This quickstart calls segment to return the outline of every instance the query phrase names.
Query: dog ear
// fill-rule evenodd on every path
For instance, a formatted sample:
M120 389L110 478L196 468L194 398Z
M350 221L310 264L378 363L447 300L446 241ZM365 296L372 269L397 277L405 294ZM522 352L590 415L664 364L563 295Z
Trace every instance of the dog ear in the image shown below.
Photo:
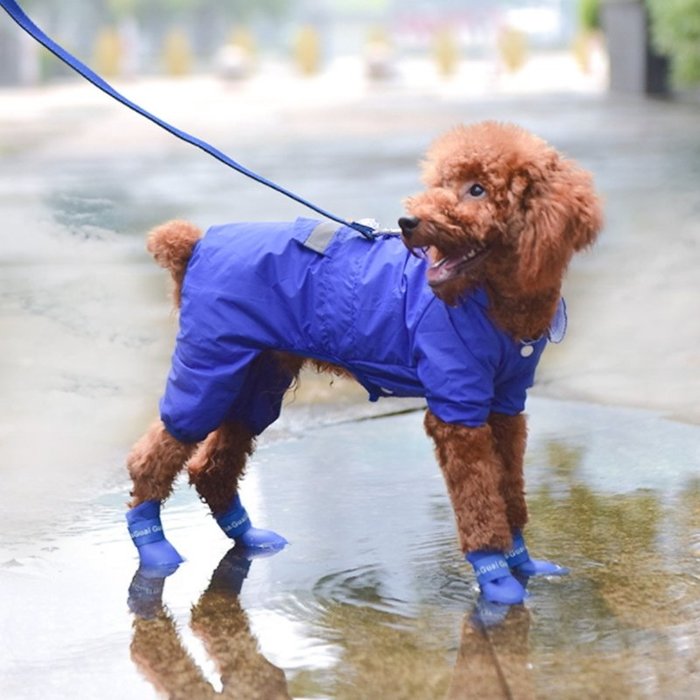
M528 173L529 185L523 194L525 211L524 224L518 242L522 282L528 287L548 285L560 279L573 254L591 245L595 240L602 225L603 218L600 200L595 192L591 175L574 164L557 156L545 169Z

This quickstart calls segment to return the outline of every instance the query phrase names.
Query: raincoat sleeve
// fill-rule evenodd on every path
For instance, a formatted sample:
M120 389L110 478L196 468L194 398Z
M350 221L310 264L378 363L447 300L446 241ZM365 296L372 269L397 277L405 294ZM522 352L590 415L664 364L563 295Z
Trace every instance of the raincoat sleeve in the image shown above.
M495 367L488 353L474 352L464 344L448 323L422 324L422 328L416 339L417 369L419 379L423 385L429 409L444 422L455 423L471 427L479 427L486 423L494 396L494 385Z
M196 290L190 289L188 295L183 297L179 332L164 395L160 403L161 418L168 432L175 438L184 442L198 442L220 425L232 407L245 382L246 376L259 351L236 342L221 329L227 326L221 322L221 311L210 299L205 303L200 301L207 293L198 294Z
M496 384L495 393L492 409L495 412L511 416L516 415L524 411L528 389L533 386L534 382L536 366L536 362L533 361L519 372L502 380Z

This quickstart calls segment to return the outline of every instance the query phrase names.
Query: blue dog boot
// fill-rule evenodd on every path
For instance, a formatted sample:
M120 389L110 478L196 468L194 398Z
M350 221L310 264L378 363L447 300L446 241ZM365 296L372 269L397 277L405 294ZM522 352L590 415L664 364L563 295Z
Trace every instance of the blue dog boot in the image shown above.
M230 508L227 512L216 518L217 523L228 537L236 541L236 544L254 554L271 554L281 550L288 544L287 540L273 531L256 528L252 526L247 512L243 506L238 495L236 495Z
M527 577L538 576L561 576L568 575L569 571L567 568L545 560L535 560L530 558L521 530L515 530L513 533L513 546L511 550L505 554L505 558L508 565L513 572L521 576Z
M170 543L165 538L160 518L160 501L150 500L142 503L128 511L126 516L129 532L139 554L141 569L150 569L160 573L172 573L184 560Z
M478 584L485 600L491 603L499 603L505 605L510 605L522 603L526 596L525 588L511 573L503 553L493 550L480 550L466 555L466 559L474 568Z

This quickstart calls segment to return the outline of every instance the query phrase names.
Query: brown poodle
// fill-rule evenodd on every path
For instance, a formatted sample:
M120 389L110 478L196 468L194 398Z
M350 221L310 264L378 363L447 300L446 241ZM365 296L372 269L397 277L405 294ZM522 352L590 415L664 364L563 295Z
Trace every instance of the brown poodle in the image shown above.
M566 313L561 296L562 279L572 255L592 244L601 226L601 209L589 175L538 138L514 125L487 122L453 129L431 146L424 164L425 191L407 200L408 217L400 219L401 235L378 232L372 242L350 229L304 219L282 224L232 224L211 228L205 236L186 222L169 222L151 232L148 250L175 278L175 302L181 306L180 330L159 420L135 446L127 461L133 485L129 525L143 564L177 563L179 556L163 536L158 507L171 491L173 480L185 463L192 481L225 533L249 548L280 548L286 541L274 533L253 528L237 495L239 481L257 435L278 417L282 397L305 363L355 377L375 400L382 396L425 396L428 404L424 427L433 440L455 513L460 542L487 600L504 603L520 603L525 593L518 576L566 573L560 566L530 559L521 532L527 521L522 460L526 444L525 393L533 381L536 364L547 341L562 339Z

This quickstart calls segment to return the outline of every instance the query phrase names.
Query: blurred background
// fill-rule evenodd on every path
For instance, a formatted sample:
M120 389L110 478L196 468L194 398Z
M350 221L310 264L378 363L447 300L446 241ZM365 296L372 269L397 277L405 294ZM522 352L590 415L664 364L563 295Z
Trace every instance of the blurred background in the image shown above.
M479 598L457 547L450 506L421 424L421 401L370 402L354 383L306 375L277 423L264 435L243 486L243 499L258 525L280 530L294 545L276 557L253 562L227 561L229 546L184 478L164 509L164 526L188 562L170 578L144 587L156 617L141 620L132 579L137 560L123 521L130 484L124 464L129 449L157 413L177 326L165 274L145 253L144 232L168 218L188 218L202 227L234 220L277 220L312 215L303 207L233 172L105 96L36 44L0 10L0 600L0 697L24 700L83 697L151 699L170 683L172 697L210 697L245 680L262 686L239 697L278 697L262 687L285 673L289 696L302 698L571 697L696 697L700 664L700 479L700 276L700 0L24 0L21 5L46 32L143 107L216 146L244 165L347 219L370 217L391 228L403 213L403 199L421 189L419 161L432 139L457 123L489 119L518 122L591 171L605 204L606 224L595 248L575 258L564 285L570 319L566 342L547 348L529 400L528 497L533 518L527 534L534 551L572 567L567 581L533 583L531 600L486 640L469 620ZM223 600L208 584L227 570L252 570Z
M467 59L497 61L512 71L522 67L532 52L575 49L582 64L589 60L590 46L582 46L599 27L597 2L570 0L505 0L487 3L472 0L258 0L80 0L71 3L49 0L24 3L50 35L60 36L67 48L93 62L99 72L110 76L175 75L212 71L231 78L249 77L277 62L285 63L307 75L335 69L339 63L354 58L375 78L393 77L402 61L419 58L432 60L441 73L448 75L458 72L461 62ZM12 30L3 25L2 82L29 84L48 81L66 75L65 70Z
M517 74L544 57L558 58L538 74L541 88L607 85L608 56L614 60L612 86L616 89L667 92L669 70L676 86L692 85L700 76L700 61L696 27L700 4L697 0L497 0L487 3L476 0L186 0L77 0L67 3L56 0L27 0L23 4L41 27L105 76L128 78L159 75L176 76L211 73L234 81L264 75L276 68L307 76L330 72L347 77L362 75L373 80L412 80L426 76L458 79L469 67L480 74ZM4 21L0 26L0 84L29 86L69 78L68 70Z

